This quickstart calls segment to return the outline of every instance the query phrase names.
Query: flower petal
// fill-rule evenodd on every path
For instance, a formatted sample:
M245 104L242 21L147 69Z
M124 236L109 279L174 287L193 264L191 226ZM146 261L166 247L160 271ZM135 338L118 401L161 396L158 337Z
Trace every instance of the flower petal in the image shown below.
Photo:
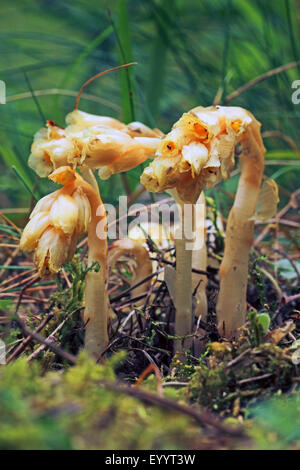
M74 110L66 116L66 123L70 126L76 125L83 128L98 125L105 126L112 128L119 129L123 129L126 125L116 119L110 117L91 114L78 110Z
M78 208L78 215L77 228L78 236L83 234L87 232L88 231L88 227L91 219L91 208L90 203L87 196L85 195L81 189L82 188L78 188L73 194L72 196Z
M38 243L40 237L50 224L48 212L40 212L35 215L28 223L24 229L21 237L20 244L20 248L25 251L30 251L34 250Z
M195 174L199 174L201 170L207 162L208 158L208 150L206 146L197 142L193 142L188 145L183 146L182 153L181 166L187 165L187 171L191 170L193 178Z
M52 227L46 230L41 237L38 244L34 257L34 261L41 277L56 273L60 270L63 264L67 261L68 251L68 238L64 236L63 232Z
M58 190L54 192L49 194L44 197L38 201L33 210L30 216L30 220L31 219L37 214L41 212L46 212L50 211L52 205L57 196Z
M77 224L78 216L78 208L76 203L72 197L64 193L60 193L54 202L50 211L49 215L51 223L54 227L60 229L67 235L71 235L75 229Z

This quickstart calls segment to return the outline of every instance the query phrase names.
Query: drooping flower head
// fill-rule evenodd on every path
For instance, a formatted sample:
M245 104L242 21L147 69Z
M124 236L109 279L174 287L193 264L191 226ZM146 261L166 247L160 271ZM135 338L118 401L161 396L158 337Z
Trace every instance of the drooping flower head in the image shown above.
M40 276L44 277L58 272L64 263L71 260L75 251L78 238L82 235L87 232L91 217L91 208L89 200L81 184L82 179L74 170L69 167L61 167L49 176L52 180L63 185L62 188L44 197L38 202L30 216L30 219L23 232L20 242L20 248L25 251L34 251L34 261L37 267Z
M40 129L35 135L28 164L41 177L48 176L53 170L65 165L87 167L93 169L99 169L99 174L102 179L106 179L114 173L130 170L154 155L163 133L156 129L152 130L138 121L126 125L116 119L104 116L99 116L86 113L79 110L75 110L67 115L66 120L67 126L64 130L51 121L47 121L47 128Z
M160 192L170 189L176 188L181 199L186 202L195 202L198 198L201 190L212 186L222 178L228 178L234 165L234 150L237 143L242 137L244 130L255 118L247 111L238 107L211 106L207 108L197 107L186 113L175 123L171 131L161 141L155 154L155 158L144 171L141 178L141 182L149 191Z

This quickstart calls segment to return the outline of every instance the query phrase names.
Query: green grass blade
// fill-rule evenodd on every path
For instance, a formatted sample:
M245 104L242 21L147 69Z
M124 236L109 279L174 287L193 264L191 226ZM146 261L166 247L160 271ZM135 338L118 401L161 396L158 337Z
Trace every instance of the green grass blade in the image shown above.
M13 171L14 171L16 175L22 183L27 191L28 191L35 200L36 201L38 201L39 197L35 195L30 186L28 185L23 176L16 167L16 166L12 165L14 166L11 167Z
M293 55L295 61L299 61L299 50L297 46L296 39L297 24L292 20L296 17L296 13L295 9L291 4L290 0L285 0L285 5L287 18L289 33L290 42ZM298 66L298 72L300 72L300 66Z
M157 120L159 113L159 105L163 92L166 75L167 55L169 47L168 46L168 41L163 27L162 26L161 22L157 21L157 16L154 20L156 24L157 34L156 38L153 44L150 66L148 83L146 97L149 108L154 119ZM173 4L172 0L162 0L161 4L161 8L169 12Z
M271 175L271 178L275 180L279 178L281 176L288 172L293 171L298 171L300 170L300 166L294 165L288 165L288 166L281 168Z
M129 24L128 1L126 0L118 0L118 8L117 27L116 34L119 45L119 52L120 60L124 63L132 62L131 37ZM133 68L128 68L120 71L121 83L121 98L122 120L126 123L135 120L135 101L133 85Z
M292 150L271 150L266 152L265 158L268 160L300 160L300 154Z
M5 164L10 168L14 167L17 171L19 176L22 178L22 182L26 185L26 187L32 195L33 185L33 181L30 169L28 168L27 163L24 163L19 157L16 152L13 151L11 147L0 144L0 153Z
M42 125L44 125L46 121L46 119L39 102L35 94L26 70L23 70L23 73L29 90L32 96L34 102L36 106L38 112L40 116L42 123Z
M113 27L109 26L103 31L94 38L79 55L76 59L74 63L70 66L63 78L60 84L59 88L64 89L67 85L70 80L75 74L76 72L88 56L108 38L113 32Z
M31 270L35 267L33 265L29 266L22 266L14 265L16 266L8 265L9 266L4 265L0 265L0 269L15 270Z

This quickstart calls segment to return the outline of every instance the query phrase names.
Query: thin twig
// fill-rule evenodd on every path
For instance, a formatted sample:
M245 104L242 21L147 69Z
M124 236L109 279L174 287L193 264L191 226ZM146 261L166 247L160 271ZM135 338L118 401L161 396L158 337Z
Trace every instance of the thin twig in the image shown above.
M31 340L31 336L27 336L12 354L7 358L6 363L7 364L9 363L23 352L28 344L29 344ZM50 313L42 321L34 331L34 333L39 333L48 323L53 317L54 315Z
M227 104L236 98L249 89L260 83L265 80L270 78L273 76L283 72L287 71L300 65L300 61L296 61L298 62L294 62L280 66L269 71L251 80L233 92L228 95L227 96L224 100L224 103Z
M120 294L111 299L110 302L113 303L117 302L125 296L129 295L131 291L143 284L158 274L163 271L163 267L162 269L158 270L146 277L144 279L133 285L129 288L125 290Z
M99 386L116 392L125 394L134 398L136 398L148 404L170 409L172 411L188 416L193 419L202 426L208 427L206 426L212 427L225 434L233 436L240 437L244 435L243 430L239 427L229 427L225 426L211 413L207 411L207 410L201 413L194 409L194 408L179 404L179 403L143 390L113 383L104 382L100 382Z
M74 364L75 364L77 360L75 356L59 347L54 344L47 339L46 339L38 333L35 332L28 328L19 318L17 321L18 326L26 337L29 336L36 341L44 345L50 349L56 354L66 360L73 365Z
M48 341L52 343L51 338L55 336L62 328L65 324L70 318L73 314L81 310L84 307L80 307L69 313L59 325L50 333L46 339ZM46 344L43 344L33 352L27 359L28 362L37 357L47 346Z
M38 274L34 274L32 279L25 284L25 286L23 286L20 292L17 303L15 312L17 315L22 299L24 294L27 288L34 284L39 278L39 276Z
M296 153L300 154L300 152L296 144L293 139L289 136L285 135L285 134L278 130L269 130L271 131L266 131L262 133L262 137L265 138L272 138L276 137L281 139L287 143Z

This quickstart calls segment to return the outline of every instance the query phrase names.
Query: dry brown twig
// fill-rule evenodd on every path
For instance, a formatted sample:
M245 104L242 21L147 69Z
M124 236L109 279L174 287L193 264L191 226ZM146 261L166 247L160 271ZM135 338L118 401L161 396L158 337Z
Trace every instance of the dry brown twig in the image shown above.
M227 104L231 102L231 101L239 96L246 91L267 79L268 79L280 73L287 71L300 65L300 61L296 61L298 62L294 62L280 66L269 71L251 80L233 92L228 95L224 98L224 103Z

